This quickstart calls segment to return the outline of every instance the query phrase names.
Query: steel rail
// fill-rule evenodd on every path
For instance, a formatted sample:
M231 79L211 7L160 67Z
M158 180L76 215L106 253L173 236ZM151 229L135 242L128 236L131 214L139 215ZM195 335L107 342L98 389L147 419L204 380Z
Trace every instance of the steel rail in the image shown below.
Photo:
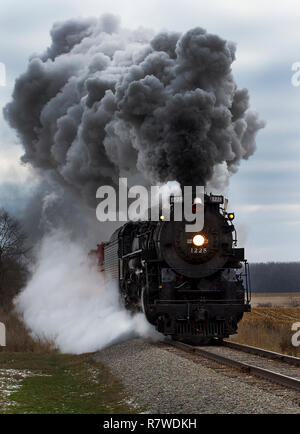
M289 364L297 366L300 366L300 358L279 353L263 349L256 347L246 345L235 342L224 340L222 344L222 346L242 351L247 353L256 355L271 359L276 360L282 361Z
M300 380L272 371L262 368L246 363L242 362L208 351L201 348L192 346L187 344L176 341L169 341L168 344L183 350L189 352L196 354L219 363L225 365L235 368L245 373L259 377L293 389L300 391Z

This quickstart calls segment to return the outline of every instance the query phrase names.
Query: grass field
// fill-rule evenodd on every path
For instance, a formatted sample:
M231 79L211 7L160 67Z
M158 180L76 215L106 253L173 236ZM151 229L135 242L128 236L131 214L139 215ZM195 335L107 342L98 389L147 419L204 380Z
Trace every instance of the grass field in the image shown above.
M94 414L136 413L142 411L129 402L118 379L111 375L103 365L93 362L92 355L83 355L79 356L50 353L45 354L23 353L0 353L0 414L22 414L26 413L43 414L63 414L67 413Z
M28 413L56 413L60 414L69 413L137 413L143 411L130 403L118 378L114 377L104 365L93 362L93 354L75 355L66 355L60 354L56 351L52 342L34 340L24 325L10 308L2 309L0 311L0 321L5 322L7 333L7 347L0 347L0 414L15 413L19 414Z
M270 302L267 306L252 307L252 312L245 313L243 319L239 324L238 335L232 337L231 339L237 342L259 347L278 352L300 357L300 346L297 347L293 346L291 340L292 336L295 332L291 330L292 324L296 322L300 322L300 307L274 306L269 306Z

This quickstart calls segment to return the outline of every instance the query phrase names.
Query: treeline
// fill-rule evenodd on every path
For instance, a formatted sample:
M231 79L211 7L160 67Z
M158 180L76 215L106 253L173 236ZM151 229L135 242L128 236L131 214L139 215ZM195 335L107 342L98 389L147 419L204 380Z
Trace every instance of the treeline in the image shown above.
M267 263L254 263L250 264L251 282L252 292L259 292L263 293L272 292L300 292L300 262L271 262Z

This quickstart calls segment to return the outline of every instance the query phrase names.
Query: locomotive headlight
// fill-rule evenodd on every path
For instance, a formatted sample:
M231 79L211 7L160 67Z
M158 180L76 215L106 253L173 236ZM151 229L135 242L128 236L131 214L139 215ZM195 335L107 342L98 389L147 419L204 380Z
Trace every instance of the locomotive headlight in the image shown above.
M196 197L193 202L194 205L201 204L202 204L202 202L201 198L197 197Z
M234 221L235 215L234 213L233 213L229 213L228 215L228 219L232 221L233 219Z
M192 240L193 244L198 247L203 245L205 243L205 239L203 235L198 234L194 236Z

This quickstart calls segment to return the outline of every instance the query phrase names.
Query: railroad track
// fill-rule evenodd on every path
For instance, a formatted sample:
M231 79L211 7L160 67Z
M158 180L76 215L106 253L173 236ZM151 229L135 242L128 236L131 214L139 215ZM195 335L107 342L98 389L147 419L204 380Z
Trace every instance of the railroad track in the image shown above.
M190 345L176 341L168 341L169 345L214 361L237 369L245 373L259 377L296 390L300 392L300 358L285 355L273 352L228 341L224 341L222 346L206 346L202 347Z
M230 341L223 341L222 346L242 351L247 353L256 355L270 359L277 360L296 366L300 366L300 358L286 355L284 354L279 353L270 351L263 349L234 342Z

